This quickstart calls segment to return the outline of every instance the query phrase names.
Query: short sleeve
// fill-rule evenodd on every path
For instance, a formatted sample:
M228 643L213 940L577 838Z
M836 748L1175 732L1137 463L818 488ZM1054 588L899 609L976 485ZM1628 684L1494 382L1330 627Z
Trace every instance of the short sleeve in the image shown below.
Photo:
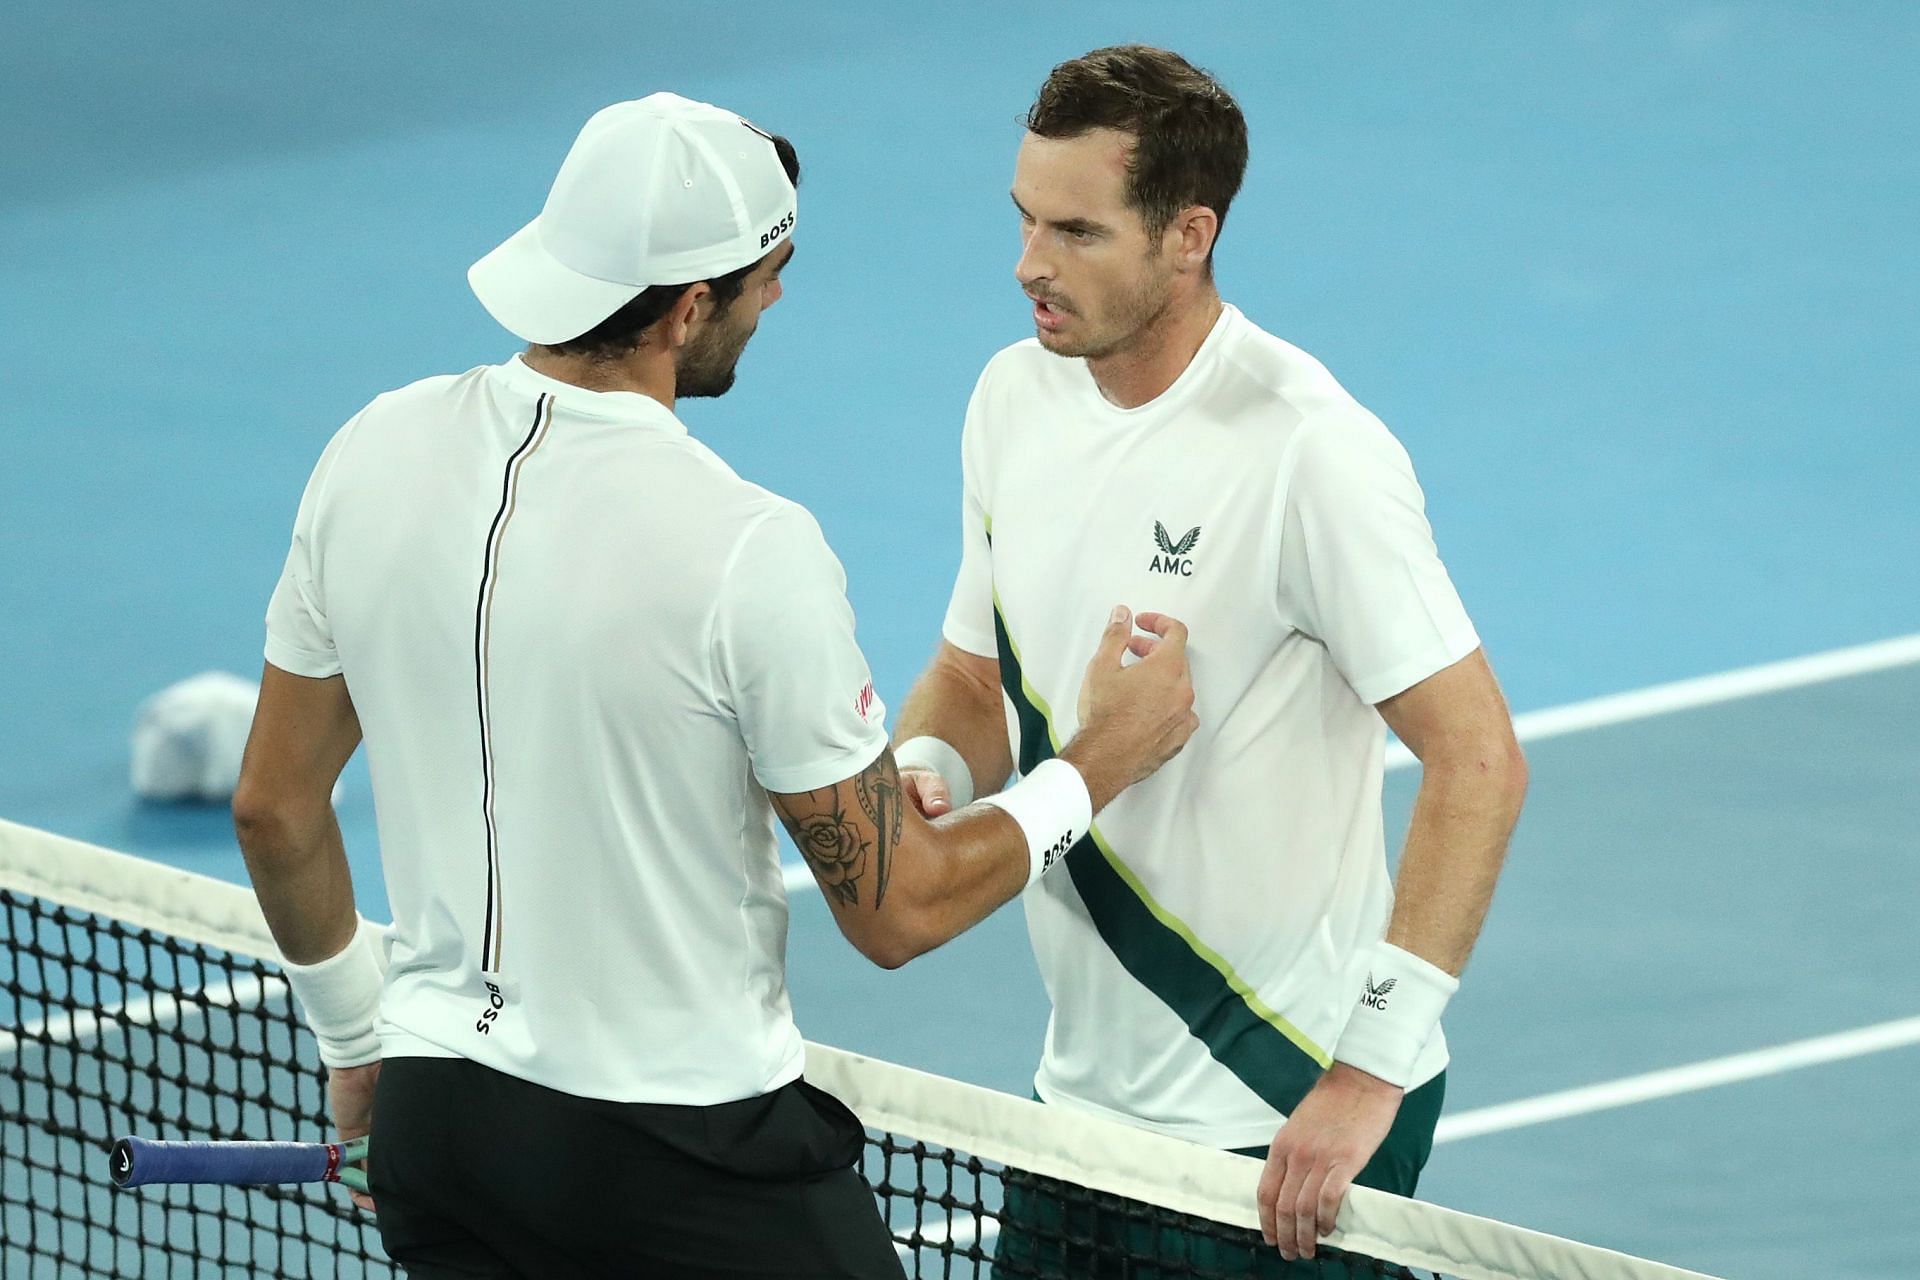
M281 575L267 607L265 659L276 667L302 677L323 678L340 674L341 666L326 612L322 581L323 549L320 544L321 510L326 483L351 423L326 447L309 480L296 517L291 545Z
M961 510L961 562L942 627L943 638L958 648L974 655L992 657L997 651L994 618L992 568L989 538L990 510L985 498L984 429L981 419L986 377L984 373L969 405L962 437L963 491Z
M1439 556L1425 512L1424 498L1405 450L1376 419L1361 417L1325 420L1307 425L1286 480L1281 535L1280 610L1288 625L1320 641L1347 682L1365 702L1376 705L1465 657L1479 647L1479 639Z
M870 669L856 642L854 615L845 593L846 575L811 515L800 507L786 504L748 530L722 583L714 620L714 656L725 698L737 720L757 779L768 792L797 793L837 784L870 766L886 745L885 708L873 688Z

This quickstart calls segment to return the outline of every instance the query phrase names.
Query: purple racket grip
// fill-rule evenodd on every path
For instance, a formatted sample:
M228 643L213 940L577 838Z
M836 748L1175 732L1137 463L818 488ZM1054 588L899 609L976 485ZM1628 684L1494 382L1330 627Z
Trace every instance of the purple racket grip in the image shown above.
M159 1141L125 1136L114 1143L110 1157L110 1176L117 1187L170 1183L252 1185L325 1181L334 1179L343 1159L343 1148L335 1143Z

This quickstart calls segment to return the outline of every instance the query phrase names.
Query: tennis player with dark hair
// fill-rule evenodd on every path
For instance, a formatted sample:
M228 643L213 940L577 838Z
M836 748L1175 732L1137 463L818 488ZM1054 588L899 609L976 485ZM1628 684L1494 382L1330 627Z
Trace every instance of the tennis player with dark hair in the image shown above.
M1351 1181L1409 1195L1430 1149L1449 1055L1438 1022L1483 921L1525 789L1526 768L1495 678L1437 552L1406 451L1320 364L1221 301L1212 255L1248 160L1243 113L1219 81L1168 51L1132 45L1098 50L1054 68L1030 110L1011 189L1024 244L1014 272L1031 302L1035 336L998 353L981 376L965 417L962 561L938 652L898 717L901 777L923 812L936 815L1041 767L1080 725L1074 699L1089 608L1108 597L1144 601L1188 620L1201 730L1176 762L1121 798L1024 903L1053 1010L1035 1088L1042 1100L1267 1160L1259 1194L1270 1275L1326 1234ZM1001 1254L1050 1275L1082 1273L1086 1258L1057 1252L1063 1230L1141 1257L1118 1214L1089 1215L1036 1182L1010 1190ZM1396 885L1386 870L1381 803L1384 735L1389 726L1425 766ZM1197 1239L1192 1264L1218 1268Z
M1114 796L1177 752L1195 727L1180 623L1103 604L1085 634L1080 730L1053 764L990 803L930 822L906 805L836 559L806 510L738 477L674 417L675 398L723 394L794 253L796 151L729 111L659 93L597 113L574 142L539 217L471 268L479 300L529 348L504 364L428 379L377 398L333 437L312 474L268 616L267 667L233 812L258 897L329 1071L333 1116L344 1136L372 1130L371 1185L386 1248L413 1276L899 1277L900 1263L856 1165L863 1132L844 1105L808 1085L783 978L787 904L775 840L775 810L790 827L849 939L888 967L947 941L1039 878ZM329 790L365 735L394 926L389 940L360 927Z

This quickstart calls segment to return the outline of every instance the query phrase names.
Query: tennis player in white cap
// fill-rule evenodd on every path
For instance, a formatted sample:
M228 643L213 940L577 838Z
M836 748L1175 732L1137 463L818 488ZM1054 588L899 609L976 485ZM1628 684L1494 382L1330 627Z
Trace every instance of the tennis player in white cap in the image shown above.
M234 810L255 888L330 1072L334 1118L344 1135L372 1130L371 1182L386 1248L413 1276L897 1276L900 1265L856 1165L863 1134L846 1107L807 1084L784 981L786 902L774 834L777 809L819 878L843 932L875 962L894 966L962 931L1038 878L1113 796L1175 754L1194 729L1183 629L1173 619L1113 610L1087 672L1078 736L1016 788L935 822L906 806L837 562L805 509L740 479L673 416L676 397L722 394L793 253L798 165L792 145L717 107L659 94L597 113L571 148L539 217L471 268L473 290L499 322L532 345L506 363L426 380L376 398L328 444L301 501L285 571L269 607L264 680ZM365 735L394 925L389 943L360 928L328 789Z

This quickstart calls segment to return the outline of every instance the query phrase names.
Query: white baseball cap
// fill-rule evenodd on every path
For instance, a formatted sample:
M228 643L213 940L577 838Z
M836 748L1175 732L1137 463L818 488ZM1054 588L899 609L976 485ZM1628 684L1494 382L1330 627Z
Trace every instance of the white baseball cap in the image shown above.
M651 285L692 284L754 263L794 229L797 196L768 134L722 108L663 92L606 107L586 122L560 169L540 215L468 269L469 284L483 305L508 331L533 344L563 343L592 329Z

